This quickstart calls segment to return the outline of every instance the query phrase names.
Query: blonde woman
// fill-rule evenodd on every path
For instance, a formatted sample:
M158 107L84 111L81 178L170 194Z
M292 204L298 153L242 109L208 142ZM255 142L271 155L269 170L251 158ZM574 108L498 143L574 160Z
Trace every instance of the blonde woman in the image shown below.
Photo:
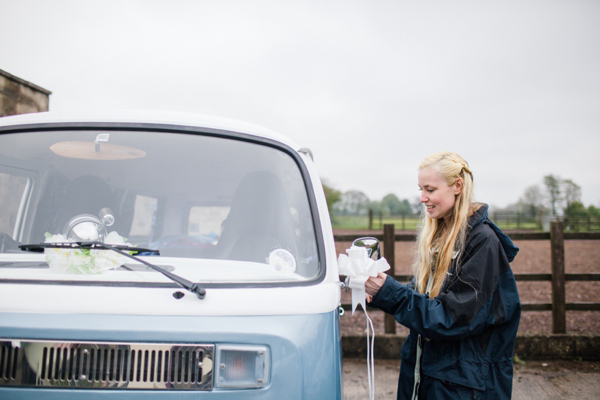
M487 218L487 205L473 203L473 174L465 160L456 153L440 152L427 157L419 166L418 179L424 211L423 224L417 240L418 251L413 283L405 285L384 274L369 279L366 284L369 305L383 309L411 331L403 346L397 399L510 399L512 390L513 355L521 308L516 283L509 265L519 250L507 236Z

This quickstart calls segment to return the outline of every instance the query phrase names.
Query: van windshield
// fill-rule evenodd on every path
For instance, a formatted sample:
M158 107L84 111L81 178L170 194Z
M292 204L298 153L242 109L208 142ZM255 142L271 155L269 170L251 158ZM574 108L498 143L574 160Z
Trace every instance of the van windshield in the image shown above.
M304 178L299 165L288 151L273 144L232 136L129 130L82 130L35 131L0 135L0 279L11 280L93 283L104 282L163 283L169 281L158 273L110 251L88 250L45 249L45 253L26 253L17 246L25 244L96 240L154 250L136 254L151 263L173 271L191 281L207 283L309 282L319 276L319 261L313 216Z

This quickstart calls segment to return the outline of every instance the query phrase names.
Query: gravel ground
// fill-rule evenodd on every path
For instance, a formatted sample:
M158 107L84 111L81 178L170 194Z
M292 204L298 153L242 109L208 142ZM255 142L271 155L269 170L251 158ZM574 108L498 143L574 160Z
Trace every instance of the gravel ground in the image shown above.
M582 362L566 361L529 361L515 365L512 398L516 400L535 400L539 399L550 400L590 400L599 398L600 388L600 362ZM344 359L343 378L344 400L359 400L368 399L368 385L366 360L360 359ZM397 382L400 365L400 360L375 360L375 400L396 399Z

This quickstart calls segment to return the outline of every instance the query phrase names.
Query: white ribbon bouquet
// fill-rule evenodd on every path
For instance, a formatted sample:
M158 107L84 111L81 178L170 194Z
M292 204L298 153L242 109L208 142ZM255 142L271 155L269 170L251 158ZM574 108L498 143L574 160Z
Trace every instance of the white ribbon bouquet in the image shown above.
M353 246L345 251L349 255L340 254L338 260L339 274L347 276L348 280L348 287L352 289L352 314L355 311L357 304L361 304L366 313L366 306L365 301L366 297L365 284L366 280L371 276L376 277L380 271L381 273L391 268L385 257L378 260L374 260L369 257L366 247Z

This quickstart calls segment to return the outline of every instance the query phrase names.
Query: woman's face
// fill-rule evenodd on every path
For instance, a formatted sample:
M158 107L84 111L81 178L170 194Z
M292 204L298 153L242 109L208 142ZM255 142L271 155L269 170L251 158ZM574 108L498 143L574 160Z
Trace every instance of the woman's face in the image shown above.
M452 215L456 197L460 192L462 187L459 181L452 185L448 185L441 174L432 166L420 170L418 174L418 184L421 191L420 201L426 206L426 211L431 218L446 218Z

